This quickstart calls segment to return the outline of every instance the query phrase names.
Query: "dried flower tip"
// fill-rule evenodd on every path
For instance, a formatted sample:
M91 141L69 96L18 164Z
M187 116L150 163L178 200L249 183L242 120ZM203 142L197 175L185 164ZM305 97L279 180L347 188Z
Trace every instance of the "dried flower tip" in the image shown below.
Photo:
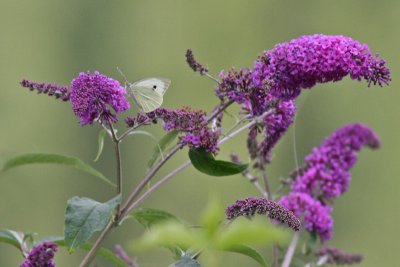
M364 257L360 254L351 254L338 249L334 247L324 247L326 248L322 248L315 254L318 256L323 257L327 257L326 262L326 263L330 264L341 265L349 265L361 263Z
M22 87L29 88L31 92L32 91L36 90L38 94L46 94L49 96L53 96L57 99L61 99L63 101L68 101L70 98L70 90L69 86L63 85L58 85L54 83L44 83L34 82L29 80L23 79L20 83Z
M21 263L20 267L55 267L55 264L53 260L54 256L57 251L57 245L54 243L50 242L46 242L33 248L25 260Z
M202 75L203 75L208 72L208 69L203 65L198 62L194 57L193 52L191 49L187 49L186 54L186 61L191 69L193 69L193 71L198 72Z
M228 219L231 220L240 216L251 217L257 214L263 215L267 215L270 219L278 221L283 224L287 224L291 228L296 231L299 231L301 224L299 219L295 216L293 212L289 210L280 204L270 200L262 198L249 197L243 200L238 200L233 204L226 208L226 214Z

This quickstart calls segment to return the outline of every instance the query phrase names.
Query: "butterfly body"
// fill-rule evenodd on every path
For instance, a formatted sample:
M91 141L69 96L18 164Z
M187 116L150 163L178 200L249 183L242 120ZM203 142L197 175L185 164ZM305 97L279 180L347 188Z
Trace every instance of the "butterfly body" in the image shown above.
M170 79L162 78L147 78L131 83L127 83L127 89L128 95L132 97L135 103L143 112L147 113L153 111L161 106L163 102L163 97L168 88L171 83Z

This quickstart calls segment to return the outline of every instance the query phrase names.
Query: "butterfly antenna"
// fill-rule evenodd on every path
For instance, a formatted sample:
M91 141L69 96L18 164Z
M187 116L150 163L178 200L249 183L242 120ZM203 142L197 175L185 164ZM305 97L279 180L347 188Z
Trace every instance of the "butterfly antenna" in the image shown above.
M128 84L129 84L129 82L124 74L121 69L117 66L117 69L121 76L125 79L125 83Z

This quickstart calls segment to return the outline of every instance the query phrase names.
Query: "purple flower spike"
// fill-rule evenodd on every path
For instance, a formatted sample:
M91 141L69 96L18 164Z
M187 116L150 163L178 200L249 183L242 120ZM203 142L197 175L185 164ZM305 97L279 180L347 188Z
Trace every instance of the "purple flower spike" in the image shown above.
M351 254L340 250L334 247L324 247L326 248L322 248L315 254L318 256L323 257L327 257L326 263L336 265L349 265L361 263L363 259L363 256L359 254Z
M373 55L367 45L345 36L335 36L316 34L315 35L305 36L283 43L276 45L274 49L266 51L263 54L255 64L253 74L253 82L258 87L264 86L265 81L272 81L271 92L276 97L287 99L292 99L296 97L300 94L301 89L307 89L312 87L317 83L323 83L340 80L347 75L352 79L360 80L364 79L368 82L368 86L372 83L382 85L388 83L391 79L389 70L386 66L384 60L378 58L378 55Z
M90 72L84 73L80 73L79 76L72 80L71 84L72 90L70 98L74 112L80 119L81 125L91 124L95 121L99 121L105 123L114 123L118 121L116 114L113 114L109 107L111 107L116 113L120 113L130 108L130 104L125 97L126 92L124 88L120 86L119 82L96 71L92 75Z
M39 245L32 249L27 258L21 263L20 267L55 267L55 264L53 260L54 256L57 251L57 245L54 243L50 242L46 242L40 245Z
M273 201L263 198L249 197L243 200L238 200L233 204L226 208L226 214L228 219L231 220L240 216L251 217L256 214L267 215L270 219L275 220L287 225L295 231L299 231L301 224L298 218L291 211L287 209L283 206Z
M358 123L347 125L337 130L322 143L319 148L314 148L312 153L305 158L305 166L301 168L296 179L293 183L292 188L293 192L304 192L316 198L322 197L327 199L337 197L341 195L348 190L351 178L350 174L350 170L357 161L357 153L362 147L367 146L374 149L379 147L380 143L379 139L373 131L367 127Z
M34 82L29 80L23 79L20 83L22 87L29 88L31 92L32 91L37 91L38 94L46 94L49 96L53 96L57 99L61 99L63 101L68 101L70 98L70 90L69 86L62 85L58 85L54 83L44 83Z
M285 207L290 210L298 217L303 218L305 224L305 228L310 232L316 232L320 236L321 242L328 240L332 237L333 220L330 214L332 208L328 206L323 206L319 201L314 199L310 196L306 194L302 193L291 193L281 198L280 203Z

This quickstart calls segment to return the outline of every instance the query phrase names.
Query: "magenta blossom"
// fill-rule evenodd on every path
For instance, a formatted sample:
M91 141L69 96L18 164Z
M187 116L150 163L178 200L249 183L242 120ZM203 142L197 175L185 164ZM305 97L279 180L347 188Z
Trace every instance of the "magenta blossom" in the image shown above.
M351 79L361 80L363 79L367 81L369 86L371 83L380 85L387 84L391 79L389 70L386 66L384 60L379 59L377 55L373 55L367 45L359 42L349 37L315 34L316 35L305 36L283 43L276 45L274 49L266 51L263 54L255 64L253 74L253 81L256 87L263 87L265 83L270 84L270 92L277 97L287 99L292 99L298 96L301 90L311 88L317 83L323 83L340 80L345 76L349 75Z
M80 119L81 125L91 124L95 121L108 124L109 123L114 123L118 121L117 115L113 113L111 109L113 109L116 113L120 113L130 108L130 104L125 97L126 92L119 82L96 71L92 75L90 72L84 73L80 73L79 76L72 80L71 85L72 89L70 99L74 112Z

